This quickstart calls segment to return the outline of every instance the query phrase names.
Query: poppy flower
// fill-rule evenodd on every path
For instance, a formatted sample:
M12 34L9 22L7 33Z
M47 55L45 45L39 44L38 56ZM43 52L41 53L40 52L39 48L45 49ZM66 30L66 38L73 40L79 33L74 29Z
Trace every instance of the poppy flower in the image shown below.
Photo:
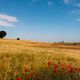
M30 75L26 75L26 79L30 79L31 76Z
M61 66L63 72L64 70L65 72L65 66Z
M50 61L46 64L49 66L51 66L52 62Z
M58 70L58 65L55 65L53 69L53 70L55 74Z

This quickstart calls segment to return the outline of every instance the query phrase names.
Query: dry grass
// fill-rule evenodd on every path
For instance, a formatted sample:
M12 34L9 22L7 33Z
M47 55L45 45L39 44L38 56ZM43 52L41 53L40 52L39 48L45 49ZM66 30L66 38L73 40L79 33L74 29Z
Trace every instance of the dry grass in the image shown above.
M4 40L0 40L0 80L10 80L10 78L11 76L13 80L15 80L16 72L17 69L22 66L26 66L26 65L30 67L31 66L33 66L35 69L36 70L45 65L48 61L52 61L56 63L61 62L74 64L72 65L76 66L80 66L80 46L73 46L53 44L46 43L36 42L29 41L19 40L20 41L16 40L12 40L2 39Z

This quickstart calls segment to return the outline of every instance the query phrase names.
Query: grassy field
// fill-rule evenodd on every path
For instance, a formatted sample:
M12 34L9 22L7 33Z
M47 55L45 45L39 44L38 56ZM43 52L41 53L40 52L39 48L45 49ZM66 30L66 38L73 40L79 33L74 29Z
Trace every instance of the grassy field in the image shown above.
M80 65L80 46L78 45L71 45L57 44L47 43L35 42L31 41L19 40L12 40L4 39L0 39L0 80L16 80L16 78L17 74L18 76L17 70L21 69L19 68L24 68L26 67L30 69L31 68L33 68L33 72L35 71L36 73L39 69L40 68L41 68L47 64L47 62L60 63L71 64L76 67L79 67ZM21 80L19 79L17 79L17 80ZM43 79L46 80L48 79Z

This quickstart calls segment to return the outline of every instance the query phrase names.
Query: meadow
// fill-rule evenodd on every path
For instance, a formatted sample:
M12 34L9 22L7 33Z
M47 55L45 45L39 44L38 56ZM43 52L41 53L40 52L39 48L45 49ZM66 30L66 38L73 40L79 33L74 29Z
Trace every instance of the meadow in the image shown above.
M40 42L36 42L25 40L14 40L4 39L0 39L0 80L80 80L80 45L68 45L57 43L50 43ZM66 70L62 71L64 72L62 74L61 67L65 66ZM56 73L56 70L59 70L59 77L53 73ZM70 69L72 73L70 74L69 75L70 71L69 73ZM63 75L67 72L66 76ZM61 78L60 78L60 74L64 76L61 76ZM55 70L53 70L53 68L54 66ZM75 74L75 79L74 77ZM68 68L68 71L67 69ZM63 78L65 79L62 79Z

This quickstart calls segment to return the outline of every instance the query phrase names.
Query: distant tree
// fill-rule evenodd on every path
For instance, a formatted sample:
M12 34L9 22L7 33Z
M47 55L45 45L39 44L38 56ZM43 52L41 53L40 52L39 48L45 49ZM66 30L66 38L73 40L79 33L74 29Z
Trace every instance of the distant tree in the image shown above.
M1 39L5 37L7 34L5 31L0 31L0 37Z
M61 42L64 43L64 41Z
M20 38L17 38L17 40L20 40Z
M76 45L76 42L74 42L73 45Z

